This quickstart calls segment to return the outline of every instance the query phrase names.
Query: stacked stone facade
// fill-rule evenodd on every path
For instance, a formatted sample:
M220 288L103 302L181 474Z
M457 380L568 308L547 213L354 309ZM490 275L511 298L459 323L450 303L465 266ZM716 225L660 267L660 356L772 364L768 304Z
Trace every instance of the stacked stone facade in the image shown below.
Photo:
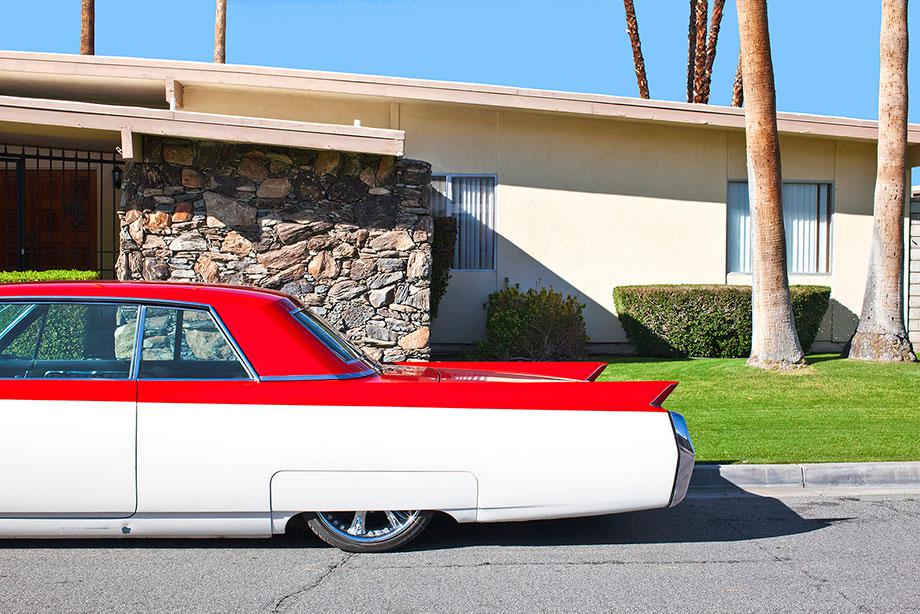
M425 359L428 354L432 219L422 196L430 181L430 167L427 163L386 156L291 149L145 137L142 160L131 164L125 173L120 218L120 253L116 268L117 278L250 285L280 290L294 296L320 314L373 357L386 361Z
M908 257L908 325L909 337L916 350L920 350L920 200L913 200L910 204L910 219Z

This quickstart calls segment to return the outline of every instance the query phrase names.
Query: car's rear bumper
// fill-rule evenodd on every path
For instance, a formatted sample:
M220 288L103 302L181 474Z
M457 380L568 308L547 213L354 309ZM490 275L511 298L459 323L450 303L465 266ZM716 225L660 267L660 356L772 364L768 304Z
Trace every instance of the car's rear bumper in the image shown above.
M675 412L669 412L675 438L678 454L676 472L669 507L675 506L683 500L687 492L695 463L695 454L686 423L682 415Z

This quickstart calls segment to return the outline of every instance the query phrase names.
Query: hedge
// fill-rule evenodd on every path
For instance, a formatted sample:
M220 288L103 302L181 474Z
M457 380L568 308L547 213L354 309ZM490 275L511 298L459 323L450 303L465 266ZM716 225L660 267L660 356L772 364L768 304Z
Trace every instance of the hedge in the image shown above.
M654 286L622 286L614 289L614 303L621 323L638 354L649 356L743 357L750 354L752 325L751 306L751 290L750 286L658 285ZM824 286L791 286L791 299L796 326L802 346L807 351L814 341L821 321L828 307L831 289Z
M491 294L485 307L487 312L486 326L487 334L486 340L478 345L478 355L503 360L523 359L537 361L579 358L584 355L588 339L582 314L584 307L574 296L565 296L549 288L530 289L522 293L518 285L510 286L506 280L503 289Z
M432 243L432 277L430 291L431 319L434 320L437 316L440 301L446 291L450 275L450 270L452 266L457 233L457 220L449 216L434 217L434 233Z
M99 279L99 273L95 271L69 270L48 270L46 271L12 271L0 272L0 283L16 283L50 281L90 281Z

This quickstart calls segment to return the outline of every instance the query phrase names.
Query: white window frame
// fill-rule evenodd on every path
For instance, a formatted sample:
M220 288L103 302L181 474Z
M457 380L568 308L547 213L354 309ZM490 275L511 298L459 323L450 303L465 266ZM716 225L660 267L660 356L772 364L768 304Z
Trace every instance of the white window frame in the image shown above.
M834 271L834 234L836 211L836 205L835 200L836 188L834 180L806 179L783 179L781 185L794 184L823 185L827 187L828 200L827 205L827 270L822 272L794 272L790 270L787 257L787 275L791 276L814 277L826 277L832 275ZM729 211L729 197L730 183L750 183L748 178L728 179L726 186L726 229L725 252L725 270L728 275L751 276L752 271L732 271L729 266L729 243L731 239L730 230L731 221Z
M490 178L494 181L492 198L493 204L492 224L491 228L493 251L492 266L488 268L457 268L452 265L451 272L489 272L494 273L498 267L498 245L496 228L498 216L498 191L499 183L497 173L453 173L432 171L432 181L436 178L445 180L447 204L447 216L454 217L452 209L452 200L453 196L452 179L468 177L475 178ZM454 249L454 264L456 261L458 248L456 243L460 237L458 228Z

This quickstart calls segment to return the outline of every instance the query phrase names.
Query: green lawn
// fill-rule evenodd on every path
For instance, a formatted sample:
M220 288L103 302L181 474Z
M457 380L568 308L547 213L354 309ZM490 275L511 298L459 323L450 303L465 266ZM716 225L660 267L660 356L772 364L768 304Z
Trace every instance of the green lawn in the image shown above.
M611 363L600 380L675 380L681 383L664 404L666 408L678 411L686 417L700 461L765 463L920 460L920 365L886 365L845 360L836 355L811 355L807 369L789 374L763 371L745 366L745 359L707 359L609 358Z

